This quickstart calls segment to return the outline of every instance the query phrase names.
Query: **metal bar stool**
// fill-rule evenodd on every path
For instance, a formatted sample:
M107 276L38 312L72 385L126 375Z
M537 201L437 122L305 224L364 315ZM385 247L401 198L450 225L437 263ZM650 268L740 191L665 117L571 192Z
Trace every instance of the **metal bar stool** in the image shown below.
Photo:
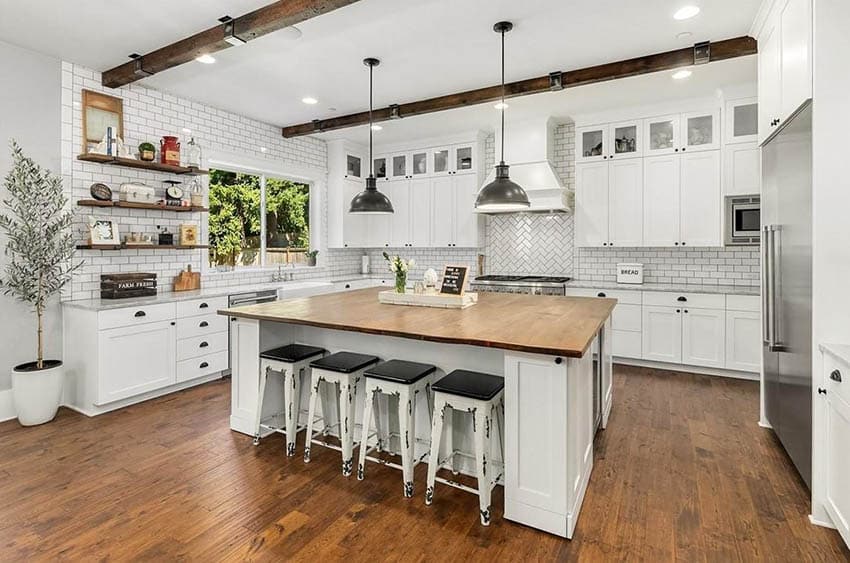
M493 436L491 431L497 423L496 437L504 460L504 447L502 435L504 427L504 379L498 376L463 370L455 370L432 385L434 395L435 411L439 415L433 417L426 495L426 505L432 504L435 490L435 481L478 495L481 525L490 524L490 502L492 489L502 476L503 464L500 471L496 471L491 457ZM445 465L453 461L458 452L453 450L446 459L439 460L440 444L443 432L444 418L452 415L452 410L471 414L473 418L473 436L478 484L476 489L436 476L437 470L442 467L455 470L454 465Z
M351 352L337 352L310 363L311 370L311 389L304 458L305 463L310 463L311 444L316 444L340 451L342 455L342 472L345 477L352 473L355 419L354 410L357 388L363 378L363 374L366 369L379 362L379 357ZM339 436L341 445L338 447L316 438L313 431L316 409L322 384L334 386L339 406ZM327 434L329 413L323 406L323 420L326 429L321 434Z
M372 367L365 371L366 385L359 454L358 479L362 481L365 477L365 461L368 460L402 470L404 497L413 497L414 486L413 477L414 467L427 456L427 451L417 460L415 454L415 410L417 397L422 396L426 400L430 420L433 414L431 388L436 367L432 365L400 360L391 360ZM398 403L399 431L382 433L380 412L375 412L379 407L379 398L381 394L397 397ZM400 442L401 465L368 455L373 451L382 451L388 438L398 435ZM376 445L369 449L370 427L374 412L376 425Z
M284 433L286 437L286 454L294 457L296 436L303 427L298 426L300 411L301 378L309 371L309 363L327 352L322 348L298 344L291 344L260 353L260 373L259 390L254 439L254 446L259 444L262 430ZM285 412L275 414L263 421L262 413L265 390L270 373L279 373L283 379Z

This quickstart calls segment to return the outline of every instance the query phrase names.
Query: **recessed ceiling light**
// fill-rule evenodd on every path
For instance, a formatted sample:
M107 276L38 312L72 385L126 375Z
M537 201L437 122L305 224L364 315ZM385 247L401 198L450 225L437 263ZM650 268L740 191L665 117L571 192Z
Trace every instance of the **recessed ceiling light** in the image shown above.
M498 110L503 110L508 108L510 106L506 103L500 102L494 105L494 108Z
M194 59L198 62L205 64L212 64L216 62L216 59L212 56L208 54L203 54Z
M678 39L687 39L691 37L692 37L693 33L688 31L684 31L677 34L676 37Z
M672 76L672 78L678 80L686 79L692 75L692 71L685 69L675 72Z
M370 128L374 131L378 131L382 130L382 126L377 124L373 124Z
M312 97L305 97L301 100L304 104L313 105L318 104L318 100Z
M689 19L695 16L700 12L700 8L692 5L684 6L675 12L673 16L675 20L684 20Z

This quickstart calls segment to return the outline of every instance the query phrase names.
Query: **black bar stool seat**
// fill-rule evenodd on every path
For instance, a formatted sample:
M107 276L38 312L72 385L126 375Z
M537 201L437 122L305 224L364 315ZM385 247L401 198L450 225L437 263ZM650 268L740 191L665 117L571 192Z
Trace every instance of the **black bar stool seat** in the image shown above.
M328 355L318 360L311 362L310 367L329 371L348 374L356 372L377 363L381 360L376 356L343 351Z
M436 366L427 364L394 359L379 364L367 370L364 375L368 378L371 378L404 384L411 384L416 382L436 371Z
M443 378L434 383L432 387L433 391L479 400L487 401L491 399L504 389L504 378L489 374L465 370L454 370Z
M263 352L260 355L261 358L280 361L286 363L296 363L318 355L323 355L326 351L322 348L313 346L298 344L290 344Z

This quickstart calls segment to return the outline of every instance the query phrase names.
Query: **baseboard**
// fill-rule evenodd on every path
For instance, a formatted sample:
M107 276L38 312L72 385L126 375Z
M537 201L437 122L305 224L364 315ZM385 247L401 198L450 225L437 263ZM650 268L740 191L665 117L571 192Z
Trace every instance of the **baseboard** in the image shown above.
M746 380L757 381L760 379L760 375L756 373L745 372L716 368L669 363L617 357L615 356L613 362L617 364L681 372L723 377Z
M758 425L763 428L770 429L772 429L772 425L768 422L765 420L758 420Z
M818 526L832 529L836 529L835 525L831 522L829 522L815 518L812 514L808 516L811 524Z
M0 390L0 422L11 420L16 418L16 414L14 408L12 400L12 392L11 388L6 390Z

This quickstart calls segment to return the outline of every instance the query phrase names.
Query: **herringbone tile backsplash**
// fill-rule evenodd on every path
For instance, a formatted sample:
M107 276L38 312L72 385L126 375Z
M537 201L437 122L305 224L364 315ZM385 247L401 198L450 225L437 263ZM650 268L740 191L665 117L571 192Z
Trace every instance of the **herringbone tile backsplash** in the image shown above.
M488 218L487 231L485 268L489 273L522 274L526 273L555 275L562 274L570 274L573 270L572 260L573 254L573 223L571 215L548 215L512 214Z

